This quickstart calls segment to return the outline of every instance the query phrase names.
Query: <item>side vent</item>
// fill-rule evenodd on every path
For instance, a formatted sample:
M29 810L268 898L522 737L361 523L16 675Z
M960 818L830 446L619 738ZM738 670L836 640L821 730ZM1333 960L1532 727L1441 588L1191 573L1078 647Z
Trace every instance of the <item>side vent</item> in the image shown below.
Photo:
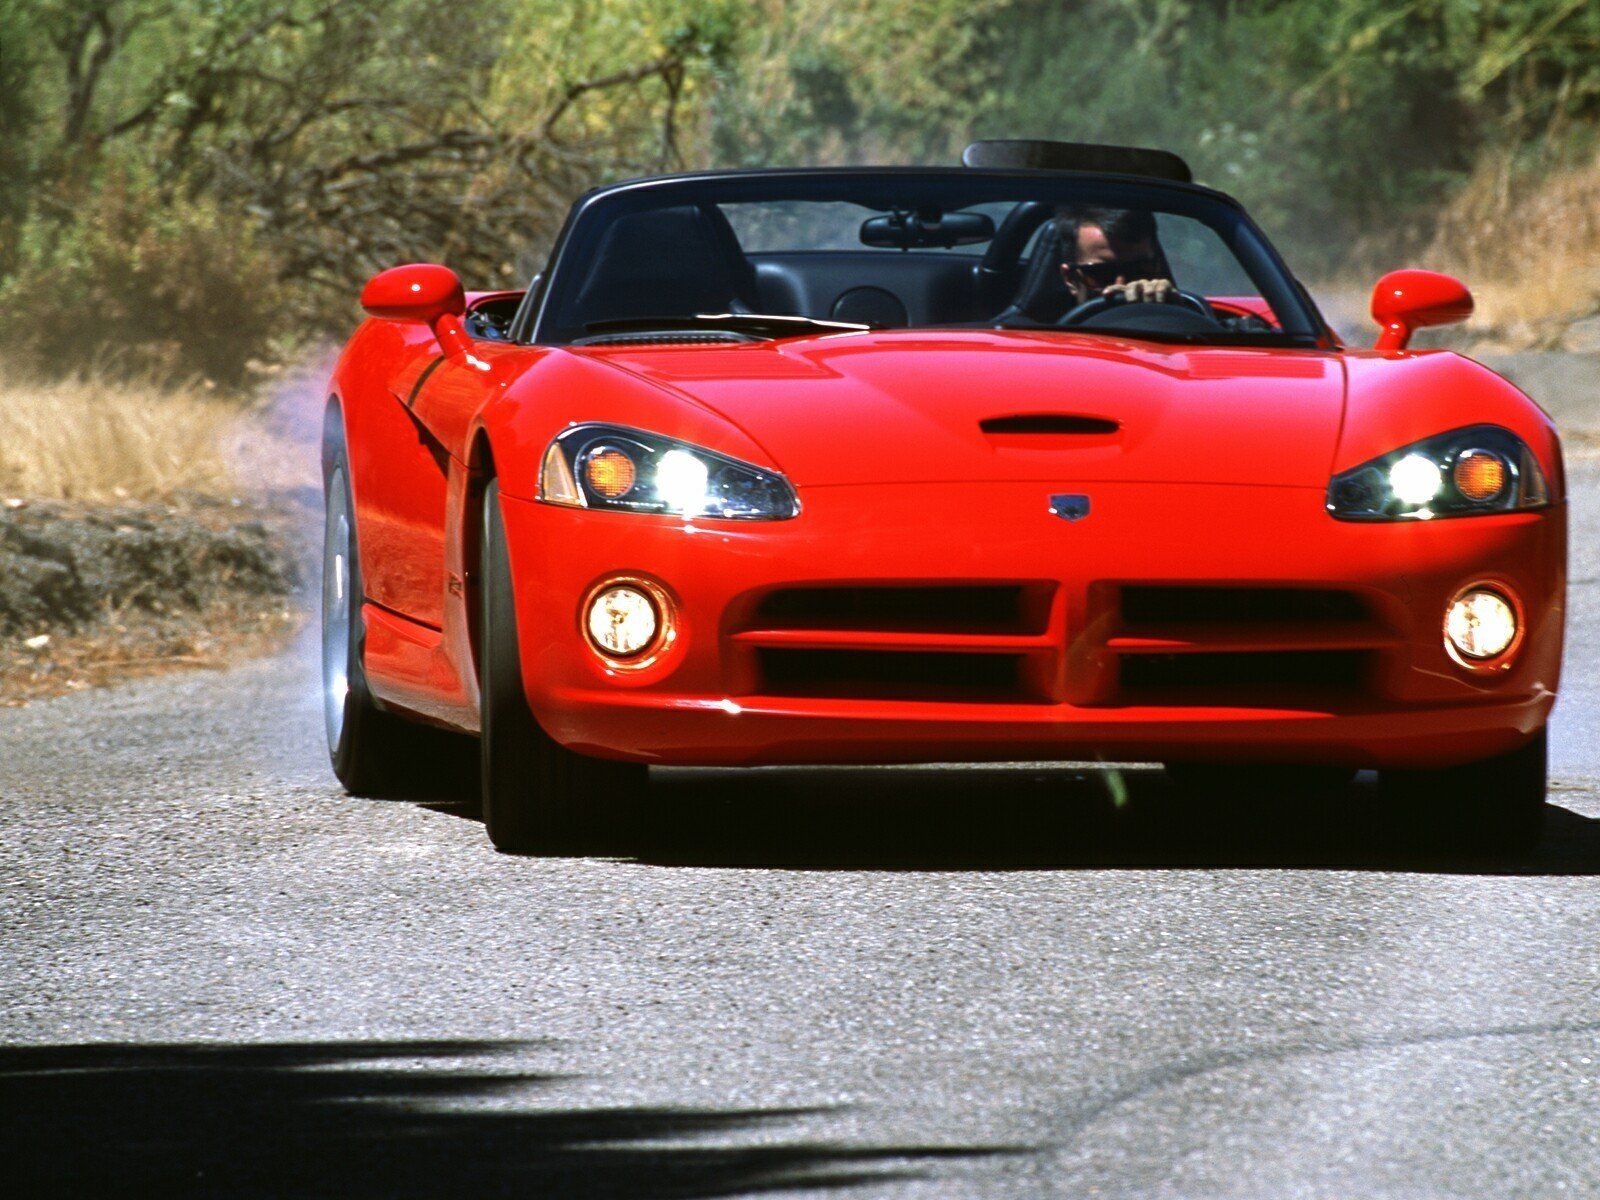
M988 418L980 421L980 429L986 434L1087 435L1104 435L1117 433L1121 425L1113 420L1093 416L1042 413L1038 414L1021 414Z

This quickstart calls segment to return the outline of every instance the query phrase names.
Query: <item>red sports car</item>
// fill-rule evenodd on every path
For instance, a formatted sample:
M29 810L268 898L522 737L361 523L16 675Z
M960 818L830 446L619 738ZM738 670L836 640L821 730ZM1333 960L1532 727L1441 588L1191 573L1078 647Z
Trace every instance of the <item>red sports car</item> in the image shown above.
M497 848L535 852L573 846L597 795L644 786L646 765L1051 760L1155 761L1197 785L1336 781L1375 768L1397 804L1427 804L1444 831L1499 847L1535 837L1545 804L1545 728L1557 693L1563 634L1566 521L1560 444L1549 417L1507 381L1454 352L1407 349L1412 330L1467 316L1470 293L1442 274L1399 270L1376 285L1377 346L1347 349L1237 201L1191 182L1178 159L1145 152L1032 148L1021 158L972 153L963 167L715 172L646 179L590 191L573 208L545 269L524 292L468 293L443 265L402 265L374 277L329 389L325 431L324 679L328 738L338 779L360 795L402 789L449 732L479 736L483 816Z

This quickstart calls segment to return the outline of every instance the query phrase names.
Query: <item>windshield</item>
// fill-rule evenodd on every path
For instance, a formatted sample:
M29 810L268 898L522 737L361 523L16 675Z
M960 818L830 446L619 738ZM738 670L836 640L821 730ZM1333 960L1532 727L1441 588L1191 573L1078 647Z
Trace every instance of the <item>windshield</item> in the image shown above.
M663 330L718 326L728 338L787 337L810 321L881 328L986 328L1053 329L1199 344L1309 345L1322 333L1321 323L1264 239L1235 204L1206 191L1162 183L1055 173L877 169L720 175L647 181L593 194L578 205L557 253L532 339L543 343L596 343L623 336L638 343L655 324Z

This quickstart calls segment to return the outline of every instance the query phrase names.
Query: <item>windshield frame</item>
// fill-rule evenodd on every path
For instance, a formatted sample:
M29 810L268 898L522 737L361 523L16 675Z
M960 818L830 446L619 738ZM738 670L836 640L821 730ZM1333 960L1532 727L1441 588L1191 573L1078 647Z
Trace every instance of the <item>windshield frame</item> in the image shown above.
M614 218L661 206L765 201L858 201L879 181L889 190L915 189L948 194L951 207L1025 197L1064 204L1094 203L1114 207L1140 207L1196 217L1212 228L1258 286L1280 321L1280 331L1253 344L1331 348L1338 344L1309 295L1238 200L1210 188L1144 177L1101 173L1024 170L975 170L970 168L862 167L848 168L700 172L632 180L587 192L574 204L557 239L539 289L529 291L512 327L512 340L526 344L568 345L584 332L559 329L554 322L585 262ZM1139 332L1106 330L1122 337L1140 337Z

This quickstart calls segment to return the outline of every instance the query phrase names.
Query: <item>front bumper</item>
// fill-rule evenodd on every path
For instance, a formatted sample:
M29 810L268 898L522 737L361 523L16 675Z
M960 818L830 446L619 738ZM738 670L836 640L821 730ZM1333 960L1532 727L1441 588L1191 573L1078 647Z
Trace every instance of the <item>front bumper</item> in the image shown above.
M1049 513L1050 483L803 488L801 516L778 523L694 521L572 510L506 497L503 506L516 585L526 688L534 713L554 738L580 753L668 764L860 763L1096 759L1314 762L1363 767L1439 766L1479 759L1520 746L1548 720L1559 680L1565 590L1565 509L1403 524L1344 524L1326 514L1321 489L1128 483L1080 485L1092 505L1086 518L1069 523ZM771 627L762 602L778 588L936 586L1015 586L1024 597L1022 625L1004 630ZM1168 627L1130 626L1118 598L1138 587L1316 589L1355 597L1362 620L1182 623ZM775 686L771 655L828 660L884 653L1006 661L1017 686L968 695L946 688L870 691L811 678L805 687ZM644 670L616 671L592 652L580 629L579 600L611 575L641 576L657 582L675 602L676 639ZM1486 579L1515 591L1524 609L1526 637L1508 669L1473 675L1454 664L1442 646L1444 606L1463 587ZM1194 682L1175 688L1128 687L1130 659L1165 667L1190 653L1260 665L1308 654L1353 667L1342 681Z

